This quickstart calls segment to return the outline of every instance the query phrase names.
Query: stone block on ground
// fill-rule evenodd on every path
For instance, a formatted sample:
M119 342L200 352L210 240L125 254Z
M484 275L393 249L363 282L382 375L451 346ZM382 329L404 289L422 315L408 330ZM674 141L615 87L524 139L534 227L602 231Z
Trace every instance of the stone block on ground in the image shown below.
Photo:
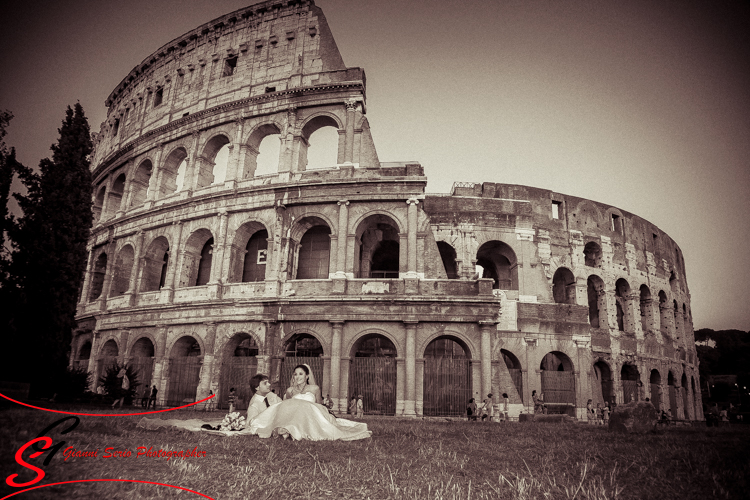
M622 433L646 433L653 430L658 420L658 414L654 406L649 402L639 402L641 401L619 405L615 408L610 417L609 430Z

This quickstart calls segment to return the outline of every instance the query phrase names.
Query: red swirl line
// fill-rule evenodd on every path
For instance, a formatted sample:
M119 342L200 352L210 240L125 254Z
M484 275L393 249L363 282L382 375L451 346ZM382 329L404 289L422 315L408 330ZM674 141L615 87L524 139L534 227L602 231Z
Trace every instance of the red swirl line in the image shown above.
M202 400L182 406L155 411L134 413L115 414L103 413L85 413L69 412L38 407L15 400L1 393L0 396L14 403L31 408L49 412L71 415L90 416L100 417L103 416L110 417L124 416L147 415L164 412L172 411L188 407L202 403L216 396L216 393Z
M50 486L84 482L103 482L108 481L127 482L148 484L171 487L177 489L189 492L211 500L215 500L213 498L199 492L186 488L164 483L125 479L85 479L83 480L76 480L40 485L14 492L4 497L0 500L4 500L16 495L33 490Z

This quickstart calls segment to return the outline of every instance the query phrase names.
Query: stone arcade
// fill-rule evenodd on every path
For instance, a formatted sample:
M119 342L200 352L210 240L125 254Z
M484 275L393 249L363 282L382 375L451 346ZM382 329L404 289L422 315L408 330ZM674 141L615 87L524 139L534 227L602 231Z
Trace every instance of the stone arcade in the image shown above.
M221 408L231 385L237 387L240 399L248 400L247 381L257 371L269 373L276 388L284 389L293 365L309 361L322 388L342 411L353 394L362 393L367 413L391 415L462 415L468 399L509 393L513 416L532 409L531 391L543 392L551 410L584 417L587 400L625 402L649 398L681 419L702 419L698 373L684 261L676 243L647 220L604 204L531 187L490 183L455 183L450 194L426 194L424 169L417 163L380 163L366 117L365 74L361 68L345 66L322 11L310 0L275 0L252 5L204 24L161 47L133 69L107 98L108 116L94 140L95 221L71 351L70 366L86 367L96 378L116 360L137 368L140 385L157 385L161 403L175 405L217 392ZM326 127L338 133L337 163L323 169L307 170L307 154L313 133ZM267 140L279 141L277 171L259 169Z

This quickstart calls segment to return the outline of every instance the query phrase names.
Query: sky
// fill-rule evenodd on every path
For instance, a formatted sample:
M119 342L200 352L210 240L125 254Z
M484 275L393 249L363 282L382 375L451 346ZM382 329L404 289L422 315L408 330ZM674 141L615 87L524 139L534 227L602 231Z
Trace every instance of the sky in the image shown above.
M750 330L750 19L750 3L730 0L705 1L409 0L319 0L347 67L364 67L367 77L367 115L380 161L420 161L428 177L427 192L449 192L454 181L495 182L528 185L610 204L651 221L676 241L684 253L695 328ZM5 3L0 20L0 108L14 113L6 141L25 165L36 165L56 139L66 106L80 101L95 132L106 117L105 98L129 71L162 45L205 22L255 2L251 0L130 0L126 2L93 0L30 1Z

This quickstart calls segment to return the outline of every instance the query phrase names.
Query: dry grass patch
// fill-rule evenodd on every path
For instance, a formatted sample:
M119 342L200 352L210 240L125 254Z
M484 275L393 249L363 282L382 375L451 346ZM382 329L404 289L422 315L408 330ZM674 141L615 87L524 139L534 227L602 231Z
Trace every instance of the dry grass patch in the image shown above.
M247 436L228 438L177 430L147 431L135 427L140 417L82 417L79 427L66 436L52 435L53 439L82 450L130 449L131 458L72 458L64 462L61 452L52 459L43 483L88 478L125 478L167 483L195 490L217 499L274 498L428 499L601 499L740 498L745 495L750 468L747 452L750 429L674 428L645 436L610 435L604 428L585 425L539 424L504 424L386 419L367 420L374 437L354 442L296 442ZM71 484L36 491L33 498L97 498L120 499L200 497L172 489L132 483ZM7 474L23 471L12 459L17 449L58 417L33 410L13 409L0 412L0 461ZM206 458L173 459L134 457L138 446L177 450L206 450ZM182 410L164 417L194 418L197 414ZM18 481L32 479L33 474L24 472ZM2 495L12 491L3 483Z

